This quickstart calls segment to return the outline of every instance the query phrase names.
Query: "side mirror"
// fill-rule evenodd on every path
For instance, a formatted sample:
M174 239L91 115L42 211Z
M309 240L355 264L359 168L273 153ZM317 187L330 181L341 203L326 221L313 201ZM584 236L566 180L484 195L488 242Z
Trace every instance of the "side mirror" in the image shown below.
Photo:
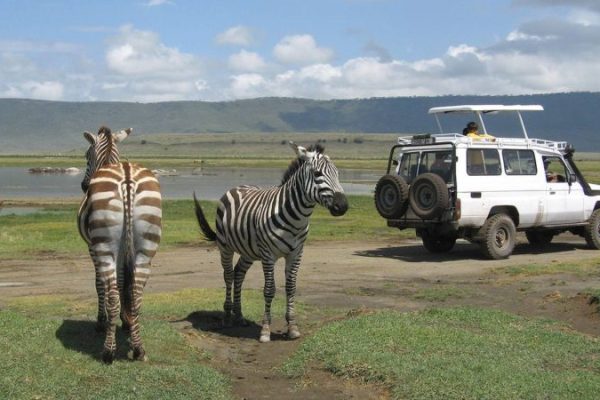
M577 182L577 175L574 173L569 173L569 184L571 184L575 182Z
M399 164L398 160L394 159L393 161L392 159L392 165L397 166Z

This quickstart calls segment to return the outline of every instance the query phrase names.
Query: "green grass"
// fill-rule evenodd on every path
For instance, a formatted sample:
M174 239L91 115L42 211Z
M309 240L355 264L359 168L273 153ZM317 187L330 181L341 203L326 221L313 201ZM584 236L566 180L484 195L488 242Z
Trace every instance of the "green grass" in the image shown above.
M9 311L0 311L0 398L7 399L126 399L130 398L221 399L231 398L229 379L205 364L207 355L188 344L163 316L170 315L174 303L181 299L176 292L166 299L146 296L145 301L150 305L144 308L142 319L142 335L149 358L148 363L130 362L126 354L128 347L123 334L118 330L119 345L116 362L110 366L103 365L98 356L102 350L103 336L95 332L92 318L95 314L93 302L54 296L25 298L12 303ZM175 316L183 319L193 310L205 309L214 305L218 293L197 291L180 295L187 300L193 300L187 309L180 307Z
M296 354L287 362L283 369L290 377L299 377L316 362L337 375L383 385L391 391L393 399L597 399L600 388L600 342L596 339L568 331L564 326L547 320L521 318L504 312L466 308L456 308L408 313L388 311L367 315L329 324L303 342Z
M9 309L0 312L0 399L126 399L130 398L175 399L230 399L230 380L207 365L212 355L208 349L202 351L188 343L169 321L189 320L193 324L203 312L221 312L224 293L223 289L186 289L175 293L145 294L141 318L142 336L149 359L148 363L130 362L126 353L128 349L125 336L118 330L117 360L110 366L103 365L99 359L104 337L94 331L95 297L83 300L67 296L42 296L17 298L9 301ZM260 324L264 305L262 291L245 290L243 294L244 316L250 320ZM274 319L284 319L286 297L281 292L275 297L272 310ZM297 303L298 320L306 327L308 314L328 315L323 311ZM198 335L201 344L203 335Z
M577 263L567 262L555 262L548 264L528 264L513 266L502 267L494 269L493 272L497 273L506 274L512 277L527 277L543 275L562 274L588 275L597 273L597 267L600 262L600 258L596 258L592 259L579 261Z
M42 255L67 256L78 254L85 254L87 250L84 242L79 236L76 223L77 204L41 204L46 212L18 216L12 215L0 217L0 259L19 258L34 258ZM330 216L328 211L322 207L317 207L311 221L311 229L308 241L337 241L374 239L381 240L414 237L414 230L400 231L387 227L384 219L377 214L371 197L363 196L349 196L350 209L346 215L337 218ZM192 200L168 200L163 202L163 234L159 251L179 246L199 245L201 240ZM201 202L213 229L216 207L216 202Z
M462 289L457 287L445 285L438 286L433 286L431 287L418 289L412 296L414 299L427 301L430 302L444 302L451 299L462 299L468 296L474 295L472 291L467 289Z

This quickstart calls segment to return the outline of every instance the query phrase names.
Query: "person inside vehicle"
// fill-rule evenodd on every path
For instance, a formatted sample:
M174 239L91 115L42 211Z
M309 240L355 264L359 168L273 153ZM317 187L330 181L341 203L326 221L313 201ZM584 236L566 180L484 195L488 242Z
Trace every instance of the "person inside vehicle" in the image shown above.
M463 132L467 137L476 138L479 140L483 139L493 141L495 141L495 137L491 135L484 133L482 133L478 132L478 125L474 121L470 121L467 125Z
M557 174L556 172L552 172L549 168L551 161L549 158L544 158L543 161L546 177L547 182L565 182L565 178L561 175Z
M430 167L430 172L437 174L445 180L449 179L450 165L450 157L449 159L450 154L446 152L435 152L435 158L433 162Z
M445 159L447 155L446 153L438 152L436 154L435 152L435 157L434 161L431 166L431 169L447 169L447 164L445 161Z

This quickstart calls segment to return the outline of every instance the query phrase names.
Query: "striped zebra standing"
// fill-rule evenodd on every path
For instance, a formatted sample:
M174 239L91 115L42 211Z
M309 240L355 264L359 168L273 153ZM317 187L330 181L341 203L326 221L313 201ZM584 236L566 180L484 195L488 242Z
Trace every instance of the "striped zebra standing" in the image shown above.
M120 313L124 331L129 329L134 360L146 360L146 355L141 340L138 320L143 290L150 273L151 261L157 250L161 236L161 195L158 181L151 171L129 162L119 162L119 154L116 144L131 134L131 128L114 134L109 128L100 127L97 136L85 131L84 136L90 144L86 153L87 167L81 187L85 194L78 213L78 226L81 237L88 243L89 252L95 267L98 308L97 330L106 332L102 360L110 364L114 359L116 348L116 322Z
M263 189L252 186L242 186L234 188L225 193L218 204L215 233L210 226L194 193L196 213L200 227L207 240L216 241L219 247L226 288L224 307L225 315L225 325L244 324L241 306L241 290L245 274L255 260L262 261L265 280L264 289L265 307L260 336L260 342L270 342L271 303L275 294L274 265L277 259L285 257L285 269L287 305L286 318L288 325L288 338L295 339L300 336L295 317L294 303L297 273L301 260L304 244L309 231L309 220L315 206L320 204L328 209L333 216L341 216L348 210L348 203L339 181L337 168L319 145L307 149L290 142L298 157L287 169L280 186ZM240 255L234 269L233 264L234 252ZM233 285L233 303L231 298Z

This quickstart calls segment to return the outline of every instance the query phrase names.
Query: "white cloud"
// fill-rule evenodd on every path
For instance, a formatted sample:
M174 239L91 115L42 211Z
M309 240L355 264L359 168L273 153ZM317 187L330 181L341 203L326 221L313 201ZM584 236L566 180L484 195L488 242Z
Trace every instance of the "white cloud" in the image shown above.
M235 98L247 98L264 96L267 82L260 74L249 73L245 74L235 75L231 77L231 83L230 90Z
M254 72L262 70L266 67L266 63L263 59L258 53L241 50L239 53L233 54L229 57L228 64L231 69L238 71Z
M155 32L137 30L128 25L121 28L118 36L114 38L106 54L107 66L113 71L122 75L141 76L151 76L178 77L198 74L200 67L198 59L192 55L181 52L175 48L168 47L160 41L159 37Z
M245 26L239 25L230 28L223 32L218 34L216 38L216 43L223 45L248 46L253 44L255 40L253 33L251 29Z
M119 33L109 41L105 57L107 66L112 75L101 84L105 96L112 100L161 101L168 100L197 99L200 93L206 89L208 85L202 82L202 64L198 57L192 54L186 53L164 44L156 33L149 31L138 30L129 25L120 28Z
M41 82L37 81L27 81L15 85L11 85L5 88L0 94L3 97L26 98L30 98L44 100L62 100L64 92L64 87L61 82L51 81L45 81Z
M330 61L333 57L333 51L327 48L319 47L313 37L309 34L285 36L273 49L273 53L277 60L285 64L303 64L322 63Z

